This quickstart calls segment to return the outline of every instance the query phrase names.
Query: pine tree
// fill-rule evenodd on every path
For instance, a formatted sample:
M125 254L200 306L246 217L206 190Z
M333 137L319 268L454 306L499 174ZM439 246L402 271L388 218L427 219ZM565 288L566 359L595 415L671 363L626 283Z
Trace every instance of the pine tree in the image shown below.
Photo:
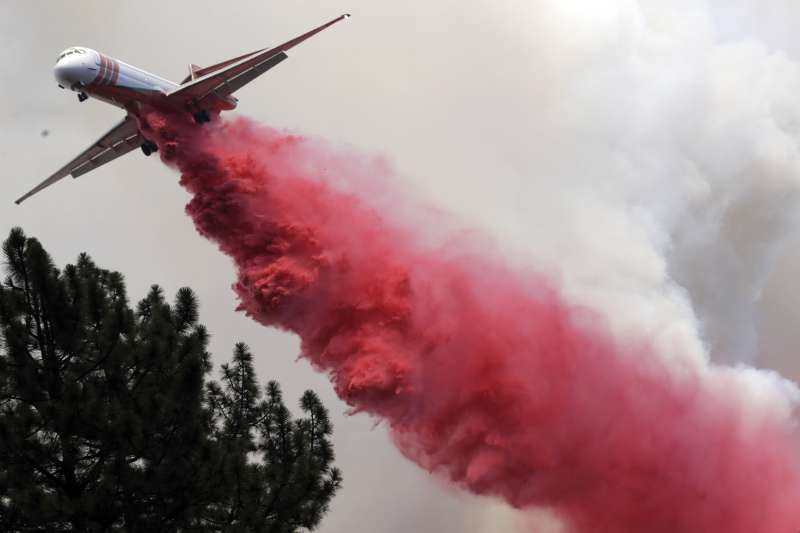
M227 501L210 521L224 527L226 531L253 531L275 533L290 533L303 529L312 530L318 525L336 491L341 486L341 473L331 465L334 457L330 438L332 427L326 409L313 391L306 391L299 405L306 417L294 421L284 403L278 382L270 381L266 388L266 398L262 400L252 362L252 355L245 344L236 345L232 365L222 365L222 384L210 383L208 389L209 404L218 423L217 440L226 450L220 472L231 490Z
M316 526L341 482L338 471L332 467L331 430L324 407L309 390L300 405L307 417L293 421L281 399L277 383L267 386L267 398L262 400L247 346L238 344L231 364L222 367L222 385L205 382L211 369L207 331L198 321L198 302L191 290L181 288L171 306L156 285L134 309L130 308L122 275L98 268L86 254L60 272L38 241L14 228L3 245L8 277L0 287L0 531L298 531Z

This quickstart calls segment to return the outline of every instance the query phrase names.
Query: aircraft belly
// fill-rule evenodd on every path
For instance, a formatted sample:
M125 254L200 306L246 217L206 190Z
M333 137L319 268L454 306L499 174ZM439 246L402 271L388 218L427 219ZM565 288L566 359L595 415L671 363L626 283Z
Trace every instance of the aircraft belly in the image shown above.
M133 105L137 103L145 103L154 104L159 102L163 97L163 92L150 88L146 89L138 87L128 87L121 85L108 86L90 86L85 90L93 97L121 108L128 109Z

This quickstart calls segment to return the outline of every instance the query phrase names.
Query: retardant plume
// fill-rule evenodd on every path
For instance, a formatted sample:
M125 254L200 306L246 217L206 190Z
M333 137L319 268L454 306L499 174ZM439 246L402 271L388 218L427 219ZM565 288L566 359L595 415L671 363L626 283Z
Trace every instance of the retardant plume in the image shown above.
M728 369L677 356L660 357L645 338L612 338L603 315L564 300L557 285L544 276L514 270L497 258L455 241L439 247L375 208L370 200L340 186L359 162L335 154L306 139L265 128L244 119L211 123L201 129L155 113L145 119L166 161L180 168L182 184L194 195L187 208L199 231L233 259L239 274L234 286L245 312L260 323L294 332L301 338L303 355L330 377L339 396L355 409L386 421L400 450L412 461L477 494L496 496L519 508L542 507L555 511L577 532L795 533L800 525L800 440L795 427L793 389L773 376L744 368Z

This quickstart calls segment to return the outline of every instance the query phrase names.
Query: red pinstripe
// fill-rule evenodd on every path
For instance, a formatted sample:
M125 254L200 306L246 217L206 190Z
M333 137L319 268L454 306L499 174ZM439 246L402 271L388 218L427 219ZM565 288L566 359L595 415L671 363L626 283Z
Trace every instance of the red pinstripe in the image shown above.
M100 54L100 67L98 79L97 81L98 85L103 85L103 80L104 82L106 68L105 65L105 56L102 54Z
M98 74L93 82L97 85L116 85L118 81L120 72L120 64L115 60L103 54L99 54L100 58Z
M101 60L102 72L101 85L108 85L111 75L110 67L110 63L108 57L102 54L101 55Z
M99 85L102 78L102 57L99 53L100 58L97 64L98 65L98 69L97 74L94 80L93 79L93 84L98 85Z

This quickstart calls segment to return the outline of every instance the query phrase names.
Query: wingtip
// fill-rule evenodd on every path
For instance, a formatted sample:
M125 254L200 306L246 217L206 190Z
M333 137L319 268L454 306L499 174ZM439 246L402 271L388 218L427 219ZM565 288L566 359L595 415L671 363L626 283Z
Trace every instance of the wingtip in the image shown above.
M352 16L350 15L352 14L347 13L345 14L343 14L342 17L346 19Z

